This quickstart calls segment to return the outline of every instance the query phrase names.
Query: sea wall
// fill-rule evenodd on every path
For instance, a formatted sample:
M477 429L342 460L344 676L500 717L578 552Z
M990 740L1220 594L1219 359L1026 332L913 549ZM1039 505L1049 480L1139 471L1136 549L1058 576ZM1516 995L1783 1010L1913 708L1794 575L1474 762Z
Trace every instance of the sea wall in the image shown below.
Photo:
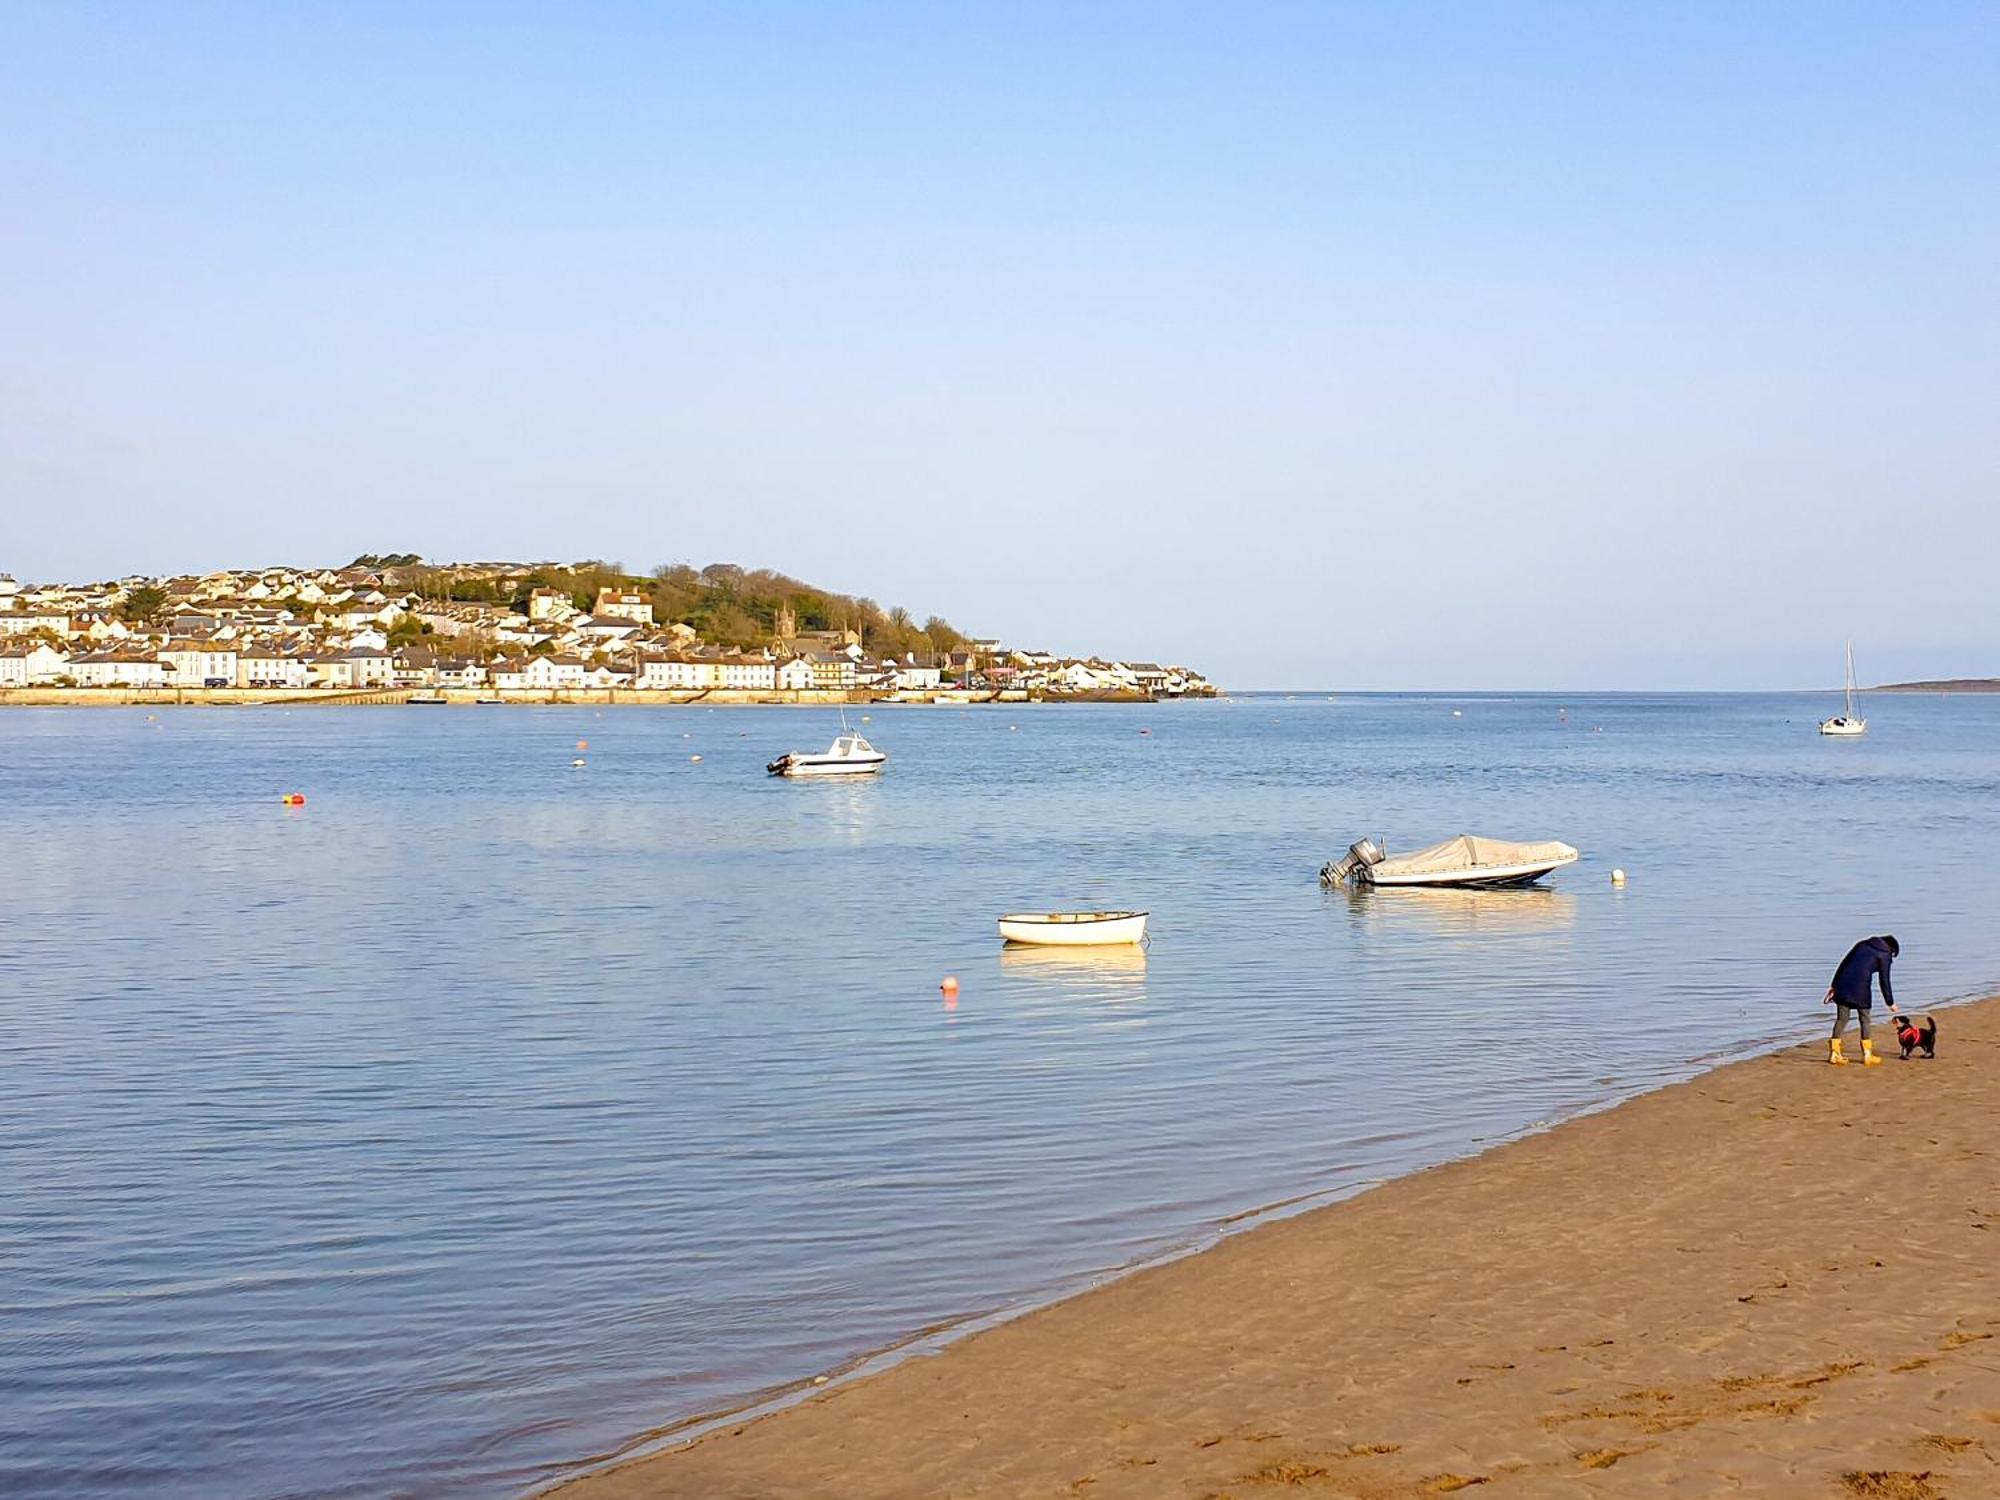
M446 706L501 705L679 706L697 703L706 706L892 704L897 703L963 705L997 702L1146 702L1154 700L1140 693L1031 694L1019 690L941 691L930 693L879 696L859 691L713 689L701 692L626 688L533 690L375 688L362 690L309 690L257 688L167 689L33 687L0 689L0 707L146 707L261 706L312 707L405 705L418 695L444 698Z

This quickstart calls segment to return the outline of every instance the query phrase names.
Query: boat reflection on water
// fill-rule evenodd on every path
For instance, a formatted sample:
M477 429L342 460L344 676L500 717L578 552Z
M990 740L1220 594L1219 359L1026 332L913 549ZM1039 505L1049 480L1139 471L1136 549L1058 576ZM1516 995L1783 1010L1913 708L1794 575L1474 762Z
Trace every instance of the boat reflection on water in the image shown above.
M1146 948L1136 945L1051 947L1008 944L999 949L999 964L1007 974L1033 980L1037 983L1099 991L1120 999L1133 998L1143 990L1147 966Z
M823 819L829 832L845 842L860 844L872 830L880 815L874 778L843 776L771 783L798 790L791 794L800 798L810 814Z
M1464 889L1421 887L1382 888L1358 887L1328 892L1330 902L1344 902L1355 925L1372 933L1403 935L1421 934L1437 938L1462 938L1563 931L1576 921L1577 899L1573 892L1541 887L1501 889Z

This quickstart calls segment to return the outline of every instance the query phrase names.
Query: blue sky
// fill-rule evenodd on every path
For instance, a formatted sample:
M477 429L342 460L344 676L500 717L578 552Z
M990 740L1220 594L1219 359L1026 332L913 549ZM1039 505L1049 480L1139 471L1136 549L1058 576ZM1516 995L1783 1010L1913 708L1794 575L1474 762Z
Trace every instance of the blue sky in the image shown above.
M360 551L763 564L1027 644L1192 661L1238 687L1758 687L1833 682L1851 634L1866 678L2000 672L2000 320L2000 10L1990 5L342 5L20 5L0 13L0 571L71 578L271 561L340 562Z

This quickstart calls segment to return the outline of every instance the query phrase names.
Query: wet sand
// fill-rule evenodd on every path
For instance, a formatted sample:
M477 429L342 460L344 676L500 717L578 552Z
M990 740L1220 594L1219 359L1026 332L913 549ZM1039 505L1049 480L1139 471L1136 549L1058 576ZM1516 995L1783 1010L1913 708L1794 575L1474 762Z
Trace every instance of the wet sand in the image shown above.
M1143 1272L778 1412L562 1486L562 1500L1031 1496L1106 1499L1426 1496L1469 1489L1482 1496L2000 1497L2000 999L1943 1011L1938 1059L1901 1062L1884 1028L1884 1066L1828 1068L1820 1042L1717 1070L1609 1111L1240 1236L1199 1255Z

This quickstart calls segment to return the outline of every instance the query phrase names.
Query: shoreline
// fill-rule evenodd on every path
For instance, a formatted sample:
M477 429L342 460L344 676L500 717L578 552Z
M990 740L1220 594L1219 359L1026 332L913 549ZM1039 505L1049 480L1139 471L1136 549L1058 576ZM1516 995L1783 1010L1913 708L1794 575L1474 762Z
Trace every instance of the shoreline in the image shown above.
M504 690L381 687L331 690L245 688L189 689L67 688L0 688L0 707L136 707L163 708L246 707L312 708L414 706L457 708L526 706L655 707L931 707L1107 704L1147 705L1210 699L1209 693L1161 696L1108 692L1031 695L1024 690L939 690L918 695L876 696L862 691L729 689L667 690L629 688Z
M1678 1492L1689 1475L1762 1493L1948 1495L1951 1476L2000 1485L2000 1317L2000 1158L1983 1147L2000 1115L2000 997L1949 1006L1937 1060L1828 1070L1818 1040L1730 1062L1431 1168L1287 1211L1278 1204L1167 1256L1050 1302L951 1325L860 1358L845 1371L675 1424L539 1494L582 1500L691 1496L1178 1495L1421 1495L1480 1485L1482 1494ZM1900 1174L1878 1146L1904 1142L1924 1169ZM1896 1298L1892 1269L1919 1280L1921 1296Z

